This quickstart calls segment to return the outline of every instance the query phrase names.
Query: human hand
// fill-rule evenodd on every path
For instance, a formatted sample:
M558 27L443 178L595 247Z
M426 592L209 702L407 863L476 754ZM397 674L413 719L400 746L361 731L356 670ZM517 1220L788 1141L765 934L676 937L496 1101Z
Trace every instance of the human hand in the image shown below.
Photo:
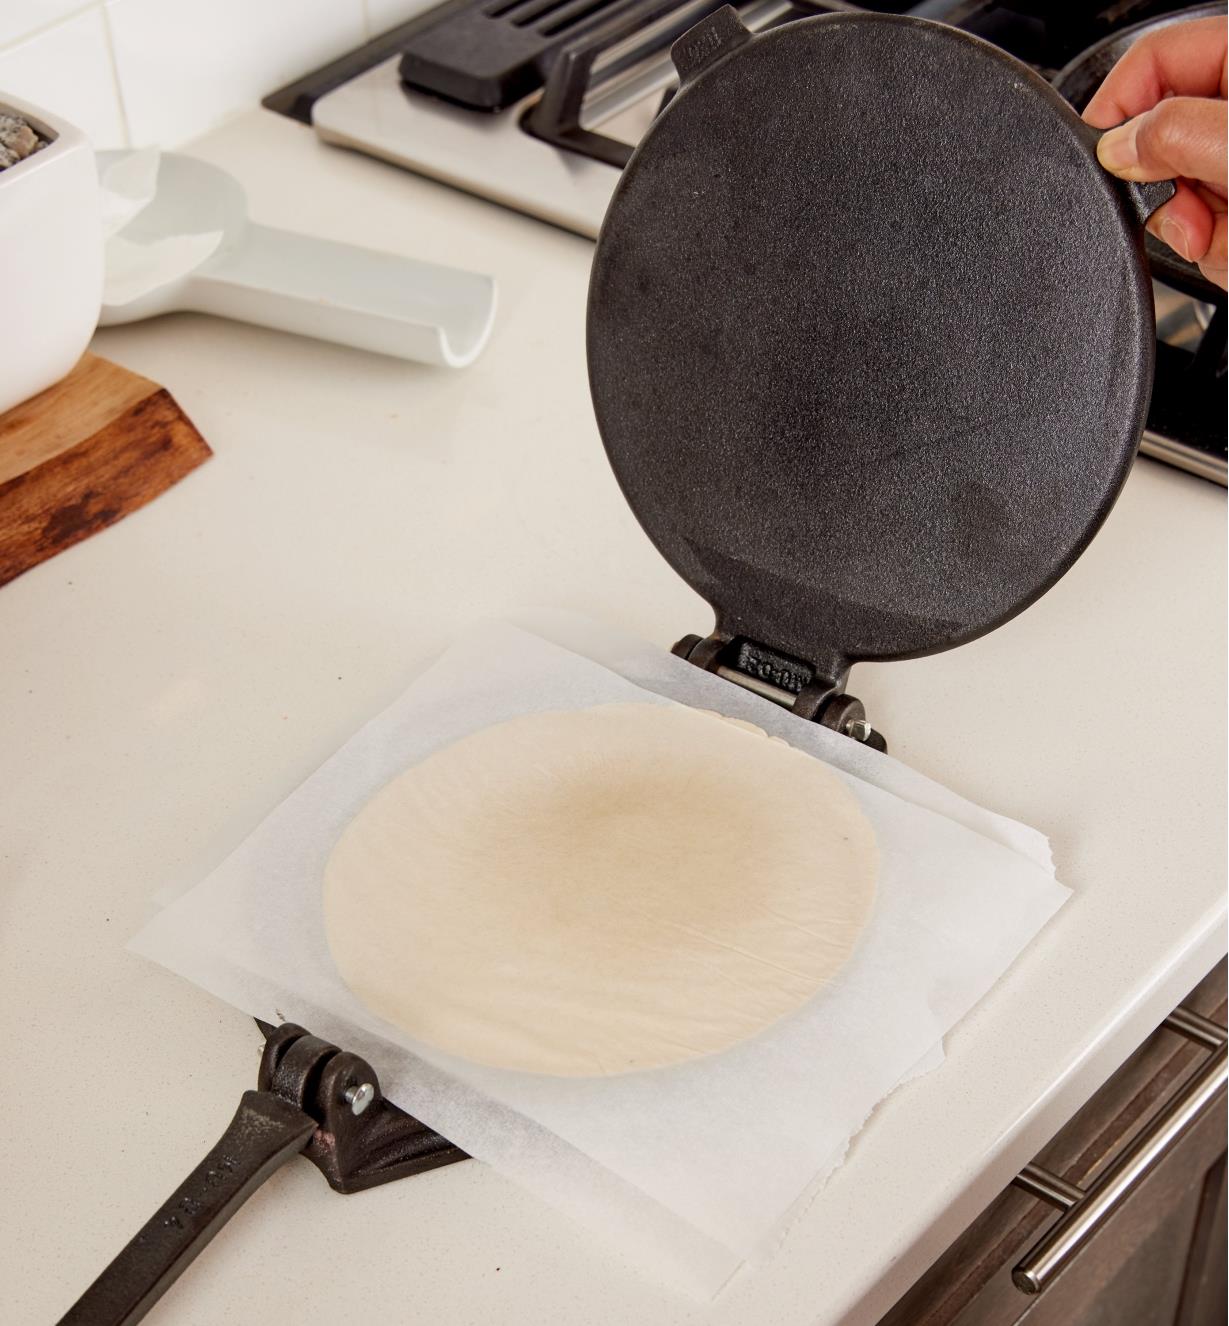
M1174 24L1139 39L1112 69L1084 111L1084 119L1096 128L1108 129L1096 148L1101 165L1122 179L1142 182L1175 178L1176 195L1151 215L1146 228L1182 257L1197 264L1206 278L1225 289L1227 284L1226 230L1227 140L1226 115L1228 21L1224 18L1209 18Z

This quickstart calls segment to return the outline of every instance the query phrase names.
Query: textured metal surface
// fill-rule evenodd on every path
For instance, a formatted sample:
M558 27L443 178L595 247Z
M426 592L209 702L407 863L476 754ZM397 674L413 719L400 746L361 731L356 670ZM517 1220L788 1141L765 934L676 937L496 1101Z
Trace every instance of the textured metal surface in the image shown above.
M612 464L634 512L669 562L714 606L720 635L749 638L814 664L831 677L850 661L926 654L978 636L1028 606L1072 564L1109 510L1128 469L1144 422L1153 363L1152 305L1143 263L1136 201L1096 165L1092 135L1048 84L1016 60L964 33L918 20L845 14L802 21L750 39L736 35L732 13L722 10L676 44L685 86L637 149L618 187L599 239L590 288L587 349L596 414Z
M267 1040L258 1076L259 1088L299 1105L316 1119L318 1125L303 1153L319 1169L334 1190L346 1195L469 1158L466 1153L383 1097L377 1074L365 1060L306 1032L301 1026L287 1023L276 1028L260 1023ZM346 1095L364 1084L371 1088L371 1098L357 1115Z
M364 1059L312 1035L296 1024L272 1025L258 1021L265 1039L258 1076L259 1090L245 1092L239 1108L224 1135L140 1232L127 1244L64 1317L59 1326L135 1326L249 1196L285 1162L301 1152L318 1167L336 1192L352 1193L466 1158L466 1154L383 1098L376 1075Z
M886 754L887 739L868 722L862 701L843 692L846 674L826 676L810 664L788 657L749 640L728 638L717 632L705 638L690 634L675 643L671 652L703 669L790 710L800 718L819 723Z
M298 1107L268 1092L247 1091L225 1133L196 1168L62 1318L59 1326L132 1326L142 1318L244 1202L274 1172L305 1147L315 1128L315 1121Z

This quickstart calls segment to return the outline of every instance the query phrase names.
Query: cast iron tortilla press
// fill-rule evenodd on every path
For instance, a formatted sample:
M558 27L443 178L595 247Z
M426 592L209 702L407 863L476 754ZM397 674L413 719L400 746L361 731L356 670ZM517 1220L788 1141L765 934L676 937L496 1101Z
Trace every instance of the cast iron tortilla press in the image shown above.
M590 290L587 349L595 409L612 465L637 516L666 558L715 608L714 633L681 641L677 653L859 740L885 748L844 683L853 662L928 654L977 637L1021 611L1066 572L1102 523L1125 477L1142 431L1151 383L1154 334L1140 223L1173 186L1122 186L1095 162L1095 136L1031 70L978 39L925 21L857 14L801 20L751 38L728 7L690 31L673 48L683 87L631 157L599 237ZM141 1318L230 1216L281 1163L304 1153L337 1192L350 1193L465 1158L461 1151L385 1099L371 1065L293 1025L262 1026L267 1040L259 1078L217 1145L64 1317L73 1326L130 1326Z
M611 463L633 511L666 559L715 609L714 632L681 640L674 651L855 738L885 747L844 685L853 662L917 657L969 641L1013 617L1051 587L1086 547L1117 497L1141 438L1151 389L1155 335L1141 224L1174 186L1122 184L1096 162L1096 132L1037 74L999 49L956 29L904 16L840 13L793 22L752 37L728 6L683 35L671 50L682 86L637 148L615 192L598 239L588 305L588 364L596 416Z

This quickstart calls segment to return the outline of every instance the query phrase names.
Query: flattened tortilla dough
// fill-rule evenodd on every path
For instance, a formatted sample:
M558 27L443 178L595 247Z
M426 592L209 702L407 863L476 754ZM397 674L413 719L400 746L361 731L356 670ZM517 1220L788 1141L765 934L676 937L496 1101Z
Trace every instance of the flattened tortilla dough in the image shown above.
M539 1074L598 1077L666 1066L727 1050L800 1007L845 965L871 912L879 859L872 829L847 785L824 764L750 726L682 706L643 703L531 714L480 730L438 751L385 786L345 829L325 869L324 915L329 947L344 982L375 1013L425 1044L484 1065Z

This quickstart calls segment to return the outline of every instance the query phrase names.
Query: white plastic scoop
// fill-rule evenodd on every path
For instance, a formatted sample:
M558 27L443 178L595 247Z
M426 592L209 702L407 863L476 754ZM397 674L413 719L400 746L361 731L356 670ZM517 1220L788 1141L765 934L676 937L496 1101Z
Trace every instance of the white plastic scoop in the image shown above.
M162 154L153 198L119 231L120 249L128 260L162 252L148 247L181 237L204 237L195 249L182 245L166 279L108 283L100 318L101 325L121 324L176 310L199 311L425 363L454 367L469 365L483 349L492 328L496 299L495 281L488 276L258 225L248 221L245 195L239 183L219 168L184 155ZM101 174L126 153L99 153Z

